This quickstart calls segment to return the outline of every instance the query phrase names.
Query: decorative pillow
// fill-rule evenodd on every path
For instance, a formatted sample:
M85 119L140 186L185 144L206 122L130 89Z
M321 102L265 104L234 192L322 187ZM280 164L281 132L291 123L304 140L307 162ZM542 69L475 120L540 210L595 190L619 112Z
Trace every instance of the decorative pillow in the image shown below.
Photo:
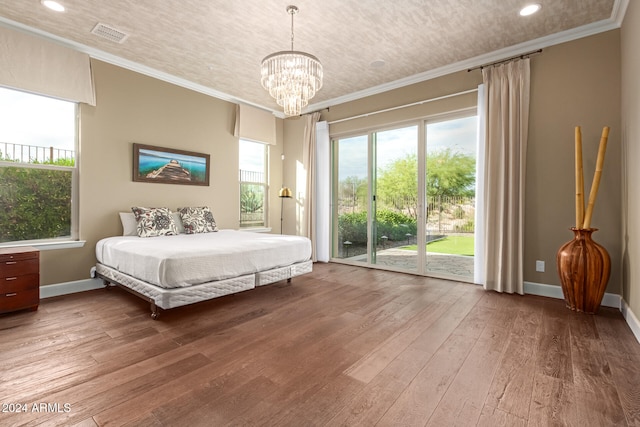
M218 230L215 220L211 211L208 207L187 207L183 208L178 208L183 225L185 233L188 234L215 232Z
M134 213L137 223L137 233L139 237L149 237L169 235L177 235L178 231L171 212L168 208L156 208L132 207L132 212Z
M122 236L137 236L137 222L135 216L132 212L120 212L119 214L123 229Z

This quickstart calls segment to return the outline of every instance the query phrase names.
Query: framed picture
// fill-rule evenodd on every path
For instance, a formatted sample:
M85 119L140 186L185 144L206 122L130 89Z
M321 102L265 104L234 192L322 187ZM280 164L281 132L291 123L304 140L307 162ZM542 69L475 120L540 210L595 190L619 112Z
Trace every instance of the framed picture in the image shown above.
M210 166L210 155L182 150L133 143L133 181L143 182L164 183L209 186Z

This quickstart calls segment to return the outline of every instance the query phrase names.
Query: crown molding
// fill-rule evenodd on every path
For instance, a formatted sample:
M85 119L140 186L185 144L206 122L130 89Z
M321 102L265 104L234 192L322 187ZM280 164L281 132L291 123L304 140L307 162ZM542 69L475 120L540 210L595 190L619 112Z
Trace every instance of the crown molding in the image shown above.
M515 45L469 59L363 90L309 105L303 110L303 114L389 91L413 84L498 61L532 51L589 36L621 27L628 5L630 0L615 0L610 18L590 24ZM239 98L211 88L138 63L52 34L5 18L0 16L0 25L29 34L38 36L61 45L87 54L92 58L170 83L232 103L243 103L270 112L275 116L282 119L286 118L283 112Z

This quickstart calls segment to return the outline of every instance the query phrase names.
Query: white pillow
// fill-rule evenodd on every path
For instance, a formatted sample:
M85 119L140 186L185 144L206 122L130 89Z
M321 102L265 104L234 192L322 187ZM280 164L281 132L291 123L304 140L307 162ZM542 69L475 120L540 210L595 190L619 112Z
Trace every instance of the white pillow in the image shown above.
M119 214L123 229L122 236L137 236L137 222L133 213L134 212L120 212Z
M183 234L185 231L181 217L180 213L178 212L172 212L172 215L179 234Z

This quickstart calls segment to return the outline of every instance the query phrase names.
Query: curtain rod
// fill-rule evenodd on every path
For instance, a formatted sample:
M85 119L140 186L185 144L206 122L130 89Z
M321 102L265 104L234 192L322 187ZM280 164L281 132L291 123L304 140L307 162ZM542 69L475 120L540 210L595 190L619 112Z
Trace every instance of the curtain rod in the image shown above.
M328 111L330 111L330 107L325 107L320 109L308 112L302 113L298 116L300 117L303 117L305 115L312 114L317 112L321 112L325 110Z
M484 68L508 62L513 60L520 59L524 59L532 55L534 55L542 52L543 50L542 49L538 49L538 50L511 57L498 61L471 68L466 71L470 72L478 69L482 70Z
M467 94L477 92L477 88L459 92L438 97L428 99L412 103L389 108L375 111L354 116L342 119L335 120L328 123L329 125L352 120L378 114L396 110L401 109L432 102L453 97Z

